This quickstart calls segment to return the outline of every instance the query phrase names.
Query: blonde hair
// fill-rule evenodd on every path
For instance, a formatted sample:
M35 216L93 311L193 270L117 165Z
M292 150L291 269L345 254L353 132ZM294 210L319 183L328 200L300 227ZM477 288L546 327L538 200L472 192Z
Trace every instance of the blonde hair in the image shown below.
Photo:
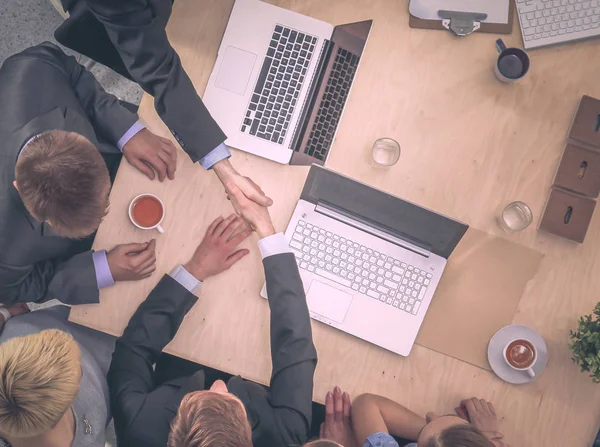
M40 333L14 338L0 345L0 432L5 436L18 438L38 436L55 426L65 414L78 392L81 378L80 348L70 334L57 330L45 330Z
M334 441L326 439L318 439L303 445L303 447L345 447L340 444Z
M495 447L494 443L487 438L482 432L470 424L460 424L458 425L450 426L434 437L425 443L425 447Z
M252 447L252 432L242 402L231 394L225 394L207 390L190 393L184 396L176 416L171 425L171 430L168 441L168 447Z

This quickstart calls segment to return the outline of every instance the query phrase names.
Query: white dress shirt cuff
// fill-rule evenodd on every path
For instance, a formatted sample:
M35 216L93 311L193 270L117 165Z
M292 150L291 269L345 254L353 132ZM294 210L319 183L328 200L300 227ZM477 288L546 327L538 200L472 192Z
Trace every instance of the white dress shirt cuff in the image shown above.
M189 292L194 293L199 290L199 289L202 284L202 282L197 279L182 266L184 265L178 264L169 274L172 278L189 291Z
M6 323L12 316L6 307L0 307L0 316L1 314L4 318L4 323Z
M139 120L134 123L120 139L117 144L118 148L122 151L124 146L138 133L147 127Z
M217 163L227 158L231 157L231 153L225 144L222 143L198 161L200 164L206 171L210 169Z
M114 285L115 283L111 273L107 258L107 254L106 250L103 250L92 253L92 258L96 275L98 289L100 289Z
M279 254L286 253L290 253L289 245L285 237L284 233L277 233L270 236L264 238L258 241L259 248L263 259L272 256Z

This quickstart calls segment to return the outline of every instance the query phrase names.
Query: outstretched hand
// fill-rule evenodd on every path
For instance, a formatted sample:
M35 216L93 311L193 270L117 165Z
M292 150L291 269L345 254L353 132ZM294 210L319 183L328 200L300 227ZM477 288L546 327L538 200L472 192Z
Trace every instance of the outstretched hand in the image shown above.
M214 165L213 169L224 186L228 196L236 212L247 220L249 220L245 214L253 207L267 207L271 206L273 202L256 183L249 178L241 175L234 169L227 158Z
M269 212L267 208L247 199L244 194L237 186L233 185L228 195L236 210L252 227L258 234L261 239L275 233Z
M243 220L235 214L233 214L225 219L221 217L217 218L208 228L203 240L197 248L192 258L188 263L184 265L185 269L200 281L229 269L234 264L250 252L246 249L236 250L239 244L251 234L251 230L243 229Z

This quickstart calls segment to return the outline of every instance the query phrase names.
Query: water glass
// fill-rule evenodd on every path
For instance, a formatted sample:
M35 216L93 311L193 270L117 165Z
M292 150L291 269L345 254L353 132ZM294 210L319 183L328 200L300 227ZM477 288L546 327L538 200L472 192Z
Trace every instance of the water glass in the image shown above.
M381 138L376 140L372 149L372 156L375 166L382 167L389 167L396 164L400 156L401 151L399 143L393 139L389 138Z
M521 231L527 228L533 222L533 214L528 205L520 201L519 201L508 204L504 209L501 215L498 219L500 225L505 231L514 232Z

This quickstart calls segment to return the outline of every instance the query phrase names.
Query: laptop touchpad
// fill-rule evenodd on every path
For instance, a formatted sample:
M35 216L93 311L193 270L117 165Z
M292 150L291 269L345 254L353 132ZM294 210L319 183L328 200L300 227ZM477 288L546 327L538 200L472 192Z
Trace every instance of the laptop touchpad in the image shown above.
M351 294L344 292L319 281L314 280L311 284L307 297L307 303L310 311L316 313L341 324L345 318L353 297Z
M256 55L247 51L231 46L227 46L215 83L216 87L235 93L239 95L244 95L251 75L253 70L256 59Z

